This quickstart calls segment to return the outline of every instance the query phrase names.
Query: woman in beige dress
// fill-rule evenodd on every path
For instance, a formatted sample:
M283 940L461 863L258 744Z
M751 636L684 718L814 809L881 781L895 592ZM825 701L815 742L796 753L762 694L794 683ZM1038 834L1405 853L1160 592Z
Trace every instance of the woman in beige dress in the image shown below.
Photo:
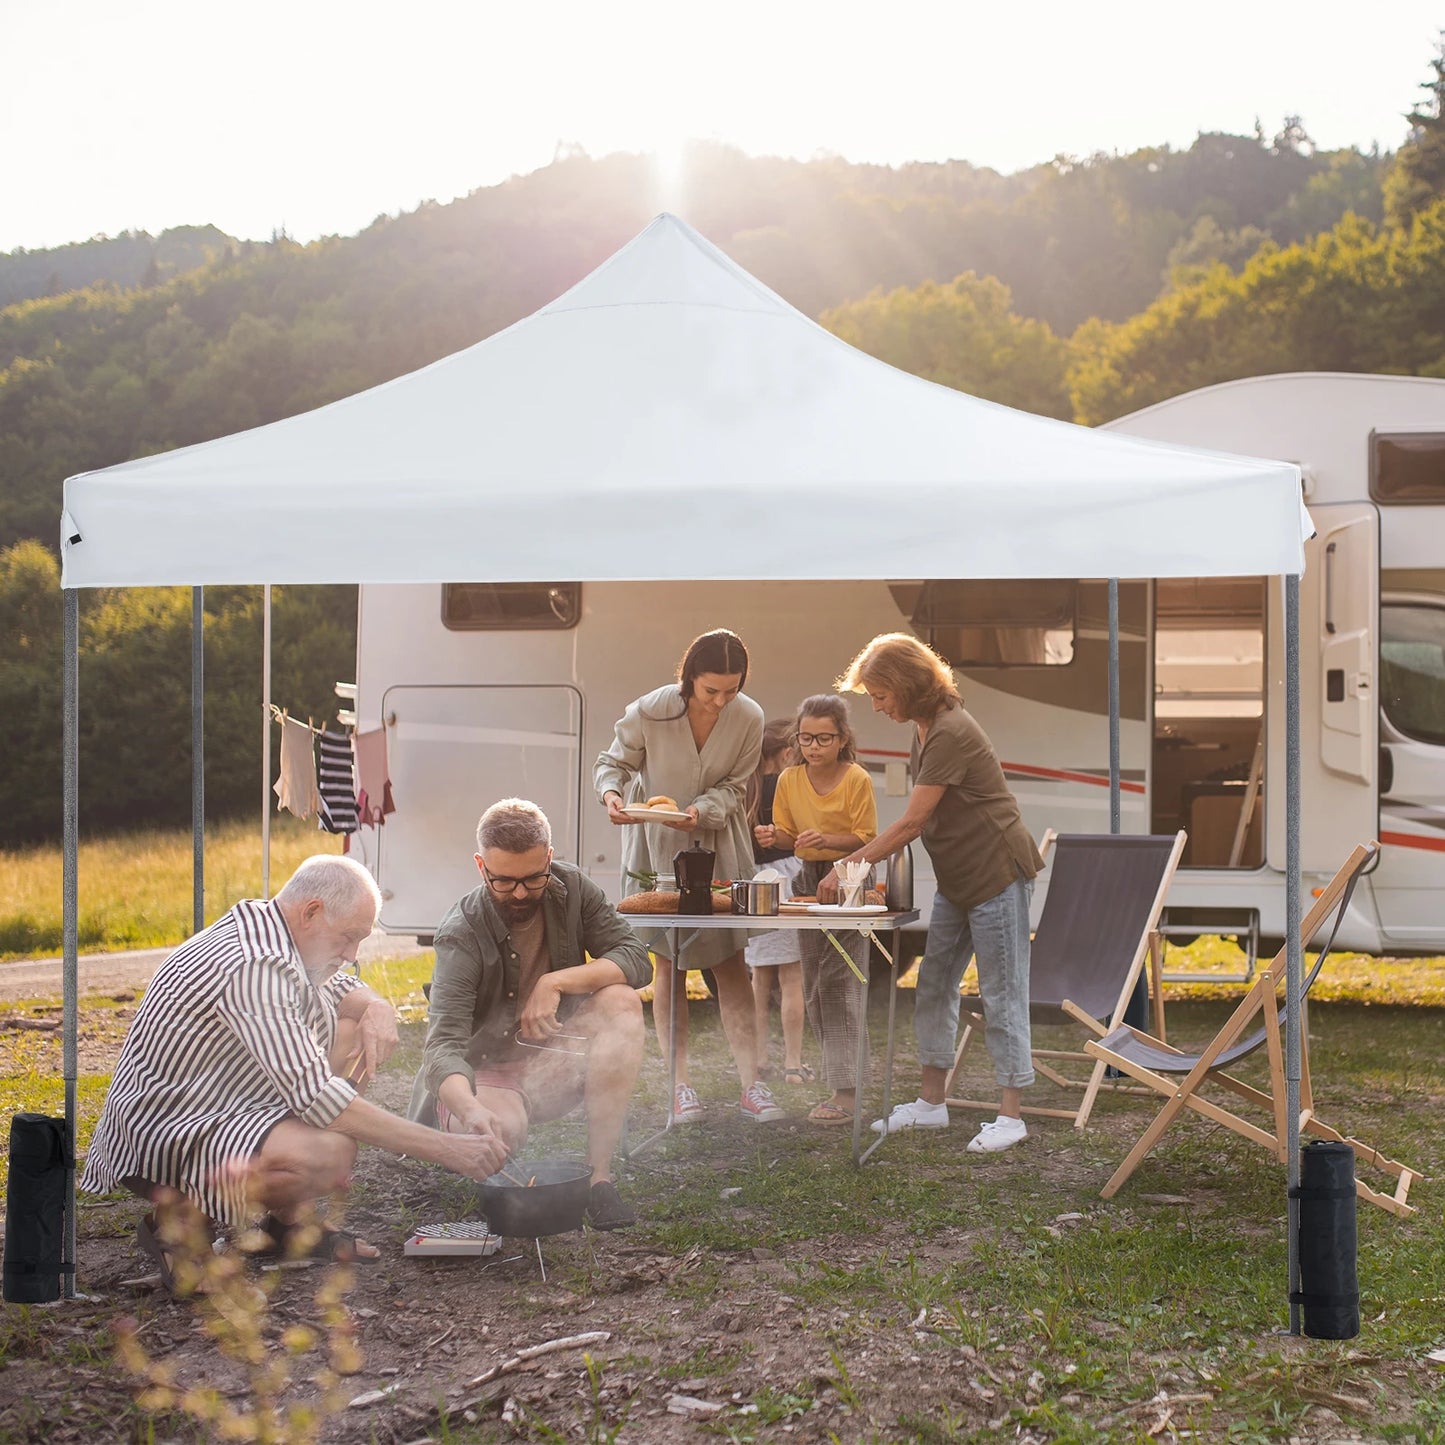
M674 854L694 841L715 852L714 877L724 879L752 876L752 840L746 814L745 792L761 756L763 709L741 691L749 669L746 647L734 633L720 629L696 637L680 663L676 680L632 702L616 725L614 743L598 757L594 770L594 786L613 823L624 828L623 869L635 875L671 871ZM741 1078L741 1112L758 1123L783 1118L783 1112L757 1077L752 995L744 959L745 931L704 929L688 946L685 961L690 968L713 970L724 1031ZM638 930L656 958L653 1013L662 1049L668 1051L674 977L673 960L658 950L667 943L665 932ZM689 1079L685 998L674 1040L677 1080L672 1113L673 1123L694 1122L705 1111ZM672 798L686 817L683 821L634 822L622 809L661 795Z

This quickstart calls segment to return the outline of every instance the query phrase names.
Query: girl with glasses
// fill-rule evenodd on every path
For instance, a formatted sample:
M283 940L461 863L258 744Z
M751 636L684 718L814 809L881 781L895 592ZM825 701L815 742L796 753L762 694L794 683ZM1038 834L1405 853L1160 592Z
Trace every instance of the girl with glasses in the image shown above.
M752 874L752 840L746 815L746 791L761 757L763 714L761 707L741 691L748 672L748 652L738 635L721 628L695 638L678 667L677 680L636 699L616 723L614 741L594 765L594 786L613 823L625 829L622 851L623 870L635 876L671 872L674 854L694 841L715 852L714 879L744 879ZM712 969L724 1031L740 1076L742 1113L758 1123L785 1117L758 1076L752 992L744 959L746 930L702 930L686 951L688 969ZM663 1053L674 1050L677 1080L672 1113L673 1123L695 1122L704 1108L689 1080L685 988L674 1039L669 1038L675 962L658 950L668 946L663 930L637 930L656 958L653 1015ZM622 810L660 795L674 800L685 818L637 823Z
M773 825L755 828L755 840L763 847L791 847L804 865L796 886L798 894L814 894L836 860L861 848L877 834L876 801L871 777L858 763L846 699L833 693L808 697L799 708L795 742L803 763L782 771L774 798ZM820 1046L830 1097L818 1103L807 1116L812 1123L826 1126L851 1124L855 1107L856 1063L860 1037L866 1033L868 939L852 931L841 939L857 973L820 932L799 932L806 1013Z

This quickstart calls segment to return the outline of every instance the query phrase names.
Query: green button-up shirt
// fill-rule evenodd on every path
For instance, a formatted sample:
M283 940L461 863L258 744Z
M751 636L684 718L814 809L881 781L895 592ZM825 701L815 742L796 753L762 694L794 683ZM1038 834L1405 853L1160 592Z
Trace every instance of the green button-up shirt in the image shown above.
M460 900L445 916L435 934L436 963L431 985L425 1053L413 1090L410 1117L434 1126L436 1094L443 1080L454 1073L464 1075L471 1084L476 1066L494 1060L524 1001L516 998L517 962L507 926L484 883ZM652 980L649 953L597 884L573 865L553 861L551 881L542 901L550 972L605 958L615 963L631 986L640 989Z

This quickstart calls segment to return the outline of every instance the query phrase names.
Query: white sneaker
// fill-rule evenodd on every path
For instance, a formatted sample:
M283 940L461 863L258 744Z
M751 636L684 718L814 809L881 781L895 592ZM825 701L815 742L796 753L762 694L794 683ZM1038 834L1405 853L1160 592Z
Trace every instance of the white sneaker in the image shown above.
M967 1145L967 1151L975 1153L1001 1153L1027 1138L1027 1129L1022 1119L999 1115L995 1120L984 1123L979 1132Z
M945 1128L950 1121L946 1103L932 1104L919 1097L914 1101L900 1104L894 1107L887 1119L875 1120L871 1126L872 1131L879 1134L889 1134L912 1128Z
M673 1125L699 1121L705 1111L697 1093L689 1084L680 1083L676 1086L672 1119Z

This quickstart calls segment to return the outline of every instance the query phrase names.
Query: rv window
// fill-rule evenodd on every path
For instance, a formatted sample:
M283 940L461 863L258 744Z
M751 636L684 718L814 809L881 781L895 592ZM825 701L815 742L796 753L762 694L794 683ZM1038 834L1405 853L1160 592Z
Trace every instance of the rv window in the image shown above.
M510 630L569 629L576 625L580 616L581 583L544 583L478 583L444 584L442 598L442 621L447 628L455 630Z
M1384 711L1391 724L1406 736L1432 744L1445 744L1445 608L1421 604L1388 604L1381 608L1381 664Z
M1445 503L1445 433L1396 434L1392 435L1371 433L1370 497L1381 504Z
M985 667L1063 665L1073 661L1077 613L1077 582L1056 580L933 580L891 583L890 590L917 633L954 667Z

